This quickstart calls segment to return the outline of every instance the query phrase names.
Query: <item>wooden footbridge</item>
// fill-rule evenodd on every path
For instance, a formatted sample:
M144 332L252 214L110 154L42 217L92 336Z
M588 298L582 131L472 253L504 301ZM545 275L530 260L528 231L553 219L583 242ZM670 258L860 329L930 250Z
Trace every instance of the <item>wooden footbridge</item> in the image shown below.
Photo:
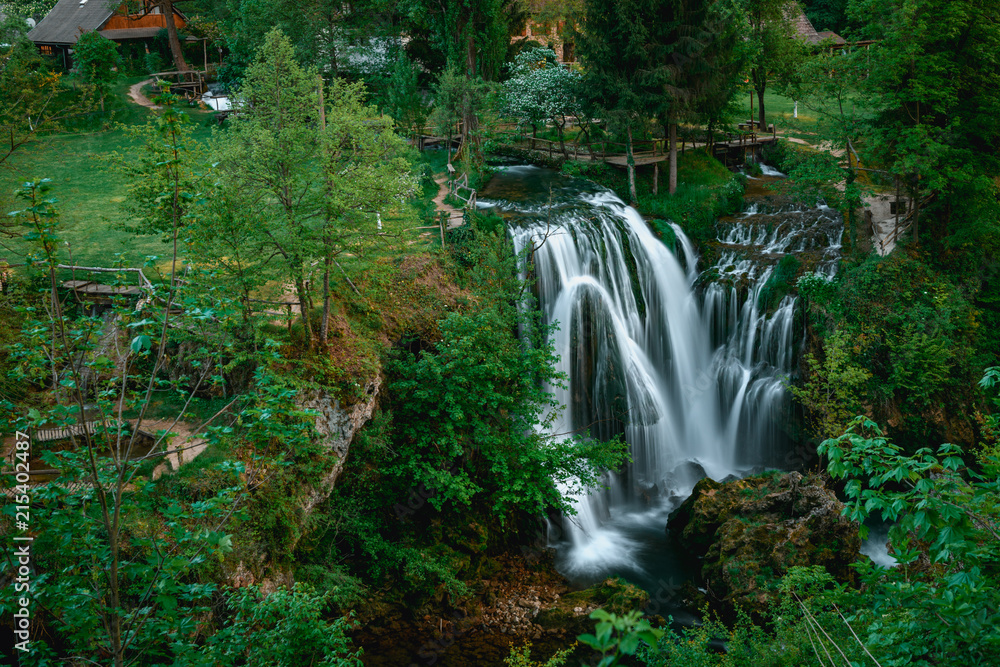
M601 162L618 167L626 167L628 163L627 145L619 142L603 141L583 143L566 141L562 142L542 139L518 132L500 132L508 144L520 149L537 152L552 158L560 156L579 161ZM689 149L703 149L709 145L714 156L728 166L737 166L746 162L748 158L757 158L764 146L777 141L776 132L773 125L769 126L766 133L759 133L755 122L738 125L738 131L727 133L724 141L689 141L685 138L678 141L678 152L682 153ZM633 161L635 166L654 165L669 159L669 145L666 139L633 141Z
M495 134L508 145L518 149L531 151L553 159L560 156L577 161L601 162L618 167L626 167L628 162L627 147L625 143L603 140L580 142L543 139L523 132L519 126L507 123ZM722 141L712 137L690 141L685 137L679 140L678 151L682 153L689 149L704 149L708 146L714 156L729 167L739 166L751 159L757 159L763 147L778 140L774 124L763 128L758 121L752 119L737 125L735 131L726 132ZM665 138L633 141L633 161L636 166L655 165L669 159L669 145ZM460 133L444 136L428 133L427 127L413 127L410 132L411 139L418 149L433 146L457 147L463 138Z

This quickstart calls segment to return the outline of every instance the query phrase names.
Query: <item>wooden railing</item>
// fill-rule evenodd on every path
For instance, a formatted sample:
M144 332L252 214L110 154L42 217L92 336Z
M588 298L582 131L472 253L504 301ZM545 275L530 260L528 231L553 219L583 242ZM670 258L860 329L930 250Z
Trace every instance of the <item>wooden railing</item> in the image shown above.
M475 209L477 201L477 190L468 186L468 175L467 173L456 179L451 180L450 189L450 193L464 203L463 208ZM462 191L468 193L465 197L461 193ZM449 165L451 172L455 169Z
M926 196L917 203L917 206L913 207L894 227L893 231L885 240L878 240L883 251L887 246L897 243L899 239L913 224L919 211L923 209L934 199L935 195L933 193Z

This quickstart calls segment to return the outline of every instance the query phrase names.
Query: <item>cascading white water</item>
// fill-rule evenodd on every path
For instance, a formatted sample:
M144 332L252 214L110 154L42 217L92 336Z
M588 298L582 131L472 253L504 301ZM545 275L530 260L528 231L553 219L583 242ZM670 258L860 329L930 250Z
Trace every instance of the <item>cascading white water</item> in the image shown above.
M807 221L788 223L788 230L739 222L719 238L720 259L711 270L699 276L697 252L676 224L677 256L655 237L639 214L610 192L561 177L545 176L561 188L557 199L551 192L545 206L510 195L504 180L541 178L545 171L519 166L511 169L480 202L512 213L510 231L517 251L529 249L540 305L548 323L558 323L554 341L560 372L570 379L564 387L548 387L565 408L552 433L588 433L604 439L621 433L629 444L633 461L622 474L607 475L607 487L572 499L578 514L567 522L562 566L569 574L585 577L623 571L642 572L641 545L627 527L639 525L654 526L661 533L667 515L703 475L719 479L765 462L779 440L777 420L787 402L782 379L791 374L795 354L792 334L795 300L787 296L772 315L763 311L759 299L774 267L738 255L749 246L766 254L783 253L806 236ZM695 285L704 283L700 299Z

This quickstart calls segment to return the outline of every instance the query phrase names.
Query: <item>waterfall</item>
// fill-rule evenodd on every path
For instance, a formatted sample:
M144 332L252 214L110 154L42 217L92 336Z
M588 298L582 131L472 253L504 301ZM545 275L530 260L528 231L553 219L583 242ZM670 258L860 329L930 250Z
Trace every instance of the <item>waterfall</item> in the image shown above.
M642 546L628 526L656 526L660 534L668 514L704 475L720 479L772 461L780 447L779 419L788 403L783 380L792 374L796 354L793 328L796 300L787 295L772 313L765 312L760 296L775 268L752 254L775 256L814 244L817 216L784 215L782 224L752 218L758 211L751 210L718 237L718 262L699 275L697 252L680 227L672 225L677 240L674 253L656 238L640 215L611 192L534 168L509 168L480 200L482 206L495 206L508 213L511 236L518 251L530 250L540 307L547 322L559 325L554 334L558 370L569 379L564 386L548 387L564 408L551 433L582 433L605 439L621 434L630 445L632 461L623 472L607 475L605 487L571 499L577 513L565 521L562 569L572 576L595 576L610 572L642 572ZM549 197L519 195L512 182L545 179ZM823 271L836 271L835 260Z

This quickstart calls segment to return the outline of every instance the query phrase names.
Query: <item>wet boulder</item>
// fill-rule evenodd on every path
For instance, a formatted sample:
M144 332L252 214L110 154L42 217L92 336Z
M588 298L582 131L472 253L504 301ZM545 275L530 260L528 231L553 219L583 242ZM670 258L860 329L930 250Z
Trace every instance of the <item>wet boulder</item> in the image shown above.
M860 538L857 524L840 515L844 507L821 476L792 473L770 473L722 483L706 479L699 482L691 495L671 516L667 525L668 535L681 544L687 553L700 560L703 585L714 599L750 612L762 613L776 598L777 586L782 576L793 566L822 566L839 581L853 581L854 571L848 566L860 557Z

